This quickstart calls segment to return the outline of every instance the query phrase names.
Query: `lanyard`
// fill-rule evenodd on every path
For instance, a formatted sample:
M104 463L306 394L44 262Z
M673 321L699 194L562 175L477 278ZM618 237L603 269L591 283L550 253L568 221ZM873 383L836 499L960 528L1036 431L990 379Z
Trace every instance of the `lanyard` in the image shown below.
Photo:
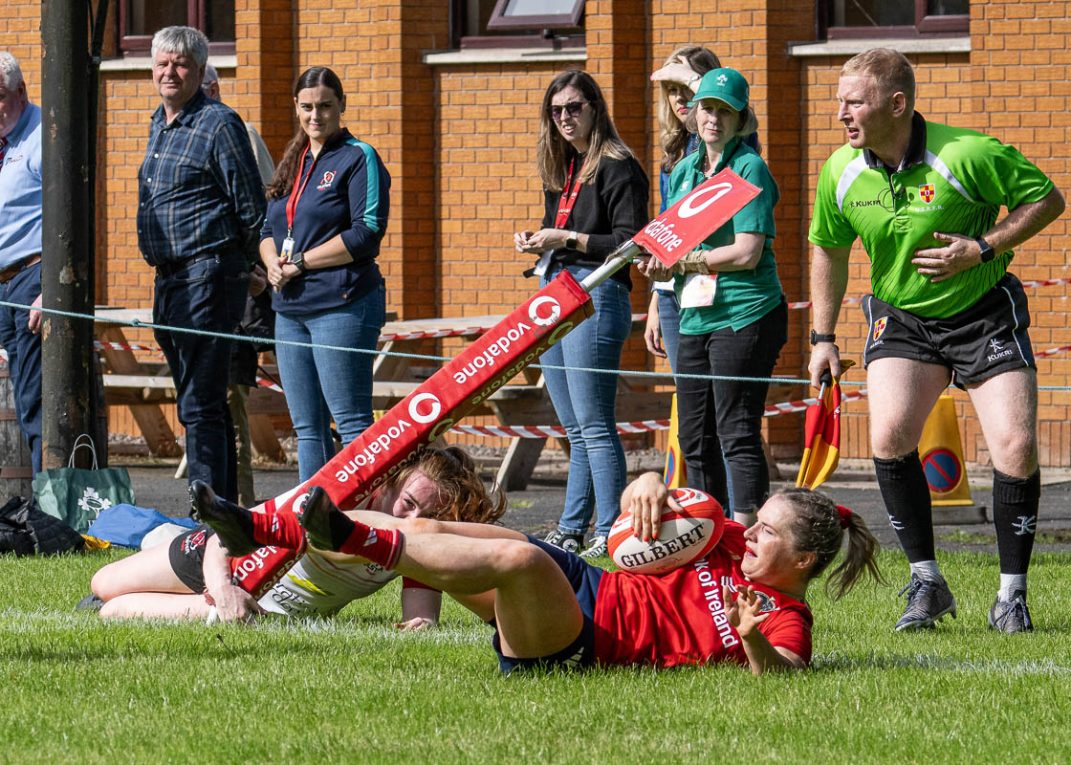
M582 184L581 178L577 178L574 185L573 181L575 156L570 162L568 174L559 204L557 215L555 221L555 228L560 229L564 228L573 209ZM583 169L583 164L581 167L581 174Z
M292 192L286 206L286 215L288 228L287 237L291 236L292 229L297 205L312 174L317 160L315 155L306 176L302 182L301 173L305 159L311 147L311 142L304 150L299 161L298 171L297 171Z

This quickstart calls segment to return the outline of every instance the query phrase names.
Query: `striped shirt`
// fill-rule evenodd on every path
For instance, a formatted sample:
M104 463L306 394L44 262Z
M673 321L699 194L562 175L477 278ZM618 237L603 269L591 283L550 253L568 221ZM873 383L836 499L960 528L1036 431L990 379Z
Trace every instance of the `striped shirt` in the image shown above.
M263 221L266 204L261 180L244 123L232 109L205 97L200 90L170 123L166 123L163 105L159 106L152 116L147 150L138 174L139 200L137 227L139 247L147 262L153 266L177 263L212 255L242 252L253 256L258 232Z

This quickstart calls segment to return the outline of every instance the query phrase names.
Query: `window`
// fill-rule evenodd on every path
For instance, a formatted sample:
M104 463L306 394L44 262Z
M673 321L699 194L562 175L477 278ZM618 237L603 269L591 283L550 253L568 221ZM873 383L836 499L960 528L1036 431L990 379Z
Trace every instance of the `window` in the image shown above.
M119 0L119 34L121 50L128 55L147 55L150 50L151 39L154 33L161 28L173 25L184 25L194 27L204 32L210 41L210 54L228 54L234 52L235 29L235 0Z
M583 20L584 0L453 0L451 5L454 46L461 48L512 47L545 47L553 49L582 46L584 42Z
M969 23L969 0L819 0L819 20L827 39L879 37L911 37L967 34Z

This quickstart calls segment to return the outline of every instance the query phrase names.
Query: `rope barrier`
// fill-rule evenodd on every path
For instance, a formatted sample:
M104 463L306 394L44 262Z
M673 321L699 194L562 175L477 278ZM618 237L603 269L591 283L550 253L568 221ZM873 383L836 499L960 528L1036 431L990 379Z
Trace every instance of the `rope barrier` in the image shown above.
M423 361L448 362L453 357L409 353L376 349L364 349L294 341L288 341L164 325L134 319L130 320L101 317L56 309L0 301L0 306L29 310L36 310L46 314L130 327L192 334L235 341L340 351ZM755 377L693 374L584 367L574 367L544 364L532 364L533 369L587 372L656 380L685 379L728 382L755 382L771 384L810 385L810 379L786 377ZM434 339L479 335L492 327L482 325L398 333L386 333L379 336L382 343L399 340ZM94 346L98 351L104 349L145 352L163 355L158 345L94 340ZM1071 284L1071 278L1023 281L1024 287L1044 287ZM1047 358L1071 350L1071 344L1043 350L1035 354L1036 358ZM1039 386L1039 390L1064 391L1071 390L1071 386ZM789 303L789 308L805 308L811 306L811 301ZM863 381L844 380L841 384L845 387L866 385ZM861 297L844 298L844 304L861 303ZM632 315L633 322L642 321L646 314L638 313ZM0 348L0 361L6 362L7 353ZM263 387L280 390L277 384L272 383Z

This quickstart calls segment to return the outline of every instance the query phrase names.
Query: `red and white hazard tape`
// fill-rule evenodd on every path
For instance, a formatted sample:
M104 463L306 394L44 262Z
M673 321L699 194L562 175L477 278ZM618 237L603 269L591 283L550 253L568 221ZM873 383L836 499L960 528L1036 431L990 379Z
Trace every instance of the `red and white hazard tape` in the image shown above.
M458 434L515 438L541 439L562 437L566 436L564 428L558 425L532 426L484 426L456 425L449 431ZM634 422L618 423L616 427L618 433L639 433L669 429L671 422L667 419L660 419ZM764 416L768 417L804 411L811 405L817 403L816 397L801 400L779 403L766 406ZM842 393L842 403L861 400L867 397L867 391L863 389L858 391Z
M537 439L556 438L565 437L566 433L564 428L560 425L532 426L487 426L455 425L449 432L469 435ZM638 433L669 429L670 423L669 419L662 419L627 423L617 423L617 433Z
M1036 288L1071 284L1071 278L1060 278L1056 279L1032 280L1025 280L1021 282L1024 288ZM813 301L788 302L789 309L805 309L809 308L813 305ZM846 297L842 302L843 305L854 305L862 302L862 297Z
M818 399L814 397L804 399L767 405L764 411L764 416L768 417L805 411L811 405L818 403ZM861 400L867 397L867 389L861 389L857 391L843 391L841 395L842 404L849 401L856 401Z
M280 393L284 393L284 392L280 385L269 379L257 376L256 381L257 386Z

